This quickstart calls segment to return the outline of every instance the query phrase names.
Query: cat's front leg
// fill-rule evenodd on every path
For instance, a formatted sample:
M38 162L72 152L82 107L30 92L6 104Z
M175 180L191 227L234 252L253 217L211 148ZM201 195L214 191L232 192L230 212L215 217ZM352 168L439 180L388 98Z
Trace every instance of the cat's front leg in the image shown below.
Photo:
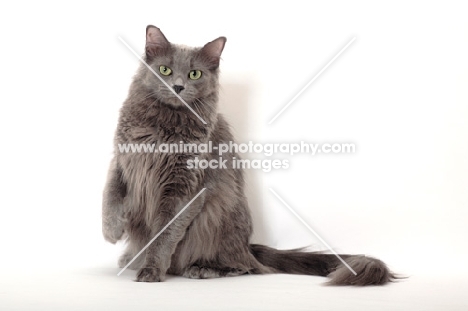
M196 215L198 215L204 204L204 193L203 193L174 220L170 226L166 228L150 246L146 249L146 258L144 266L138 271L136 281L141 282L157 282L164 281L167 271L171 264L171 259L179 242L183 239L188 227ZM178 212L187 205L191 198L175 199L166 199L159 209L165 212L158 214L158 228L162 228L173 219ZM155 234L160 233L155 231Z
M111 243L115 243L123 237L124 233L125 218L124 215L124 204L123 204L126 193L126 186L122 178L122 172L115 158L111 161L106 184L103 194L102 211L102 230L104 238Z

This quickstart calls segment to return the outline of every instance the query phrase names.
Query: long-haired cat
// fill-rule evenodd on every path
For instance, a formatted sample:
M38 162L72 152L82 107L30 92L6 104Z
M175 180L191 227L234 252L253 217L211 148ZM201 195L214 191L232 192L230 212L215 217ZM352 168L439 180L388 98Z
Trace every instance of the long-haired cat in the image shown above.
M232 157L240 158L236 153L225 154L226 168L220 169L188 168L187 161L191 159L218 159L218 153L189 152L169 153L119 153L118 144L137 144L186 143L203 144L211 141L214 146L234 140L226 121L217 111L219 86L218 81L220 57L227 39L221 37L199 48L194 48L171 44L157 26L148 26L146 30L146 46L144 60L175 92L171 90L142 63L132 82L128 97L122 106L115 136L115 155L111 162L103 199L103 233L106 240L113 243L127 238L127 249L118 262L121 267L127 265L138 252L191 200L205 187L204 191L129 267L137 270L137 281L148 282L163 281L167 273L192 278L209 278L247 274L285 273L329 276L331 284L350 285L384 284L396 278L380 260L363 256L341 255L357 274L356 276L332 254L278 250L262 245L250 244L249 240L252 232L252 223L248 205L244 192L243 170L232 168ZM181 97L206 123L196 116L175 94Z

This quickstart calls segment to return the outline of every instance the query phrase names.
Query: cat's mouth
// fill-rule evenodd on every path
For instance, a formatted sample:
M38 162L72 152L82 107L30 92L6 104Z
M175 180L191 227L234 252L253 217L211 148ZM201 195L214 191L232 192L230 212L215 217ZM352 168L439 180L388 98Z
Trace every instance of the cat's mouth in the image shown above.
M170 105L176 107L186 106L186 102L188 106L188 101L182 97L179 98L174 95L175 96L170 96L165 99L164 101L165 103Z

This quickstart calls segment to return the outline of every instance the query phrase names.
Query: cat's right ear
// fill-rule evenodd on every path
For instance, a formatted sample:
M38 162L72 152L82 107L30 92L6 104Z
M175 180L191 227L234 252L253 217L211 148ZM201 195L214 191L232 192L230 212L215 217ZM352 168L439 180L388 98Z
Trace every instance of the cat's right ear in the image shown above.
M201 49L201 53L204 57L205 61L211 66L211 69L215 69L219 67L219 65L221 54L223 50L227 39L224 37L220 37L208 43Z
M146 29L146 46L145 48L146 56L150 59L158 55L162 55L170 48L170 44L160 29L152 25L148 25Z

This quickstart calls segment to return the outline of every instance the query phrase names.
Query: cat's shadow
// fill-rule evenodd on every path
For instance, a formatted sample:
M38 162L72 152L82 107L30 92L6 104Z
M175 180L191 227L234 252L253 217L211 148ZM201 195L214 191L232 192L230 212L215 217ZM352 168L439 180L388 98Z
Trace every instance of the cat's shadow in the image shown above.
M248 143L250 140L254 142L258 135L255 131L254 122L258 122L258 116L254 116L250 107L259 103L254 103L254 98L251 87L253 84L248 81L243 82L235 81L229 81L229 79L223 79L220 90L220 97L219 110L230 124L232 132L237 143ZM257 243L265 243L267 240L267 232L264 220L262 191L263 173L261 170L245 169L245 180L246 182L245 193L247 197L253 220L253 233L252 242ZM248 158L248 155L243 153L242 158Z

